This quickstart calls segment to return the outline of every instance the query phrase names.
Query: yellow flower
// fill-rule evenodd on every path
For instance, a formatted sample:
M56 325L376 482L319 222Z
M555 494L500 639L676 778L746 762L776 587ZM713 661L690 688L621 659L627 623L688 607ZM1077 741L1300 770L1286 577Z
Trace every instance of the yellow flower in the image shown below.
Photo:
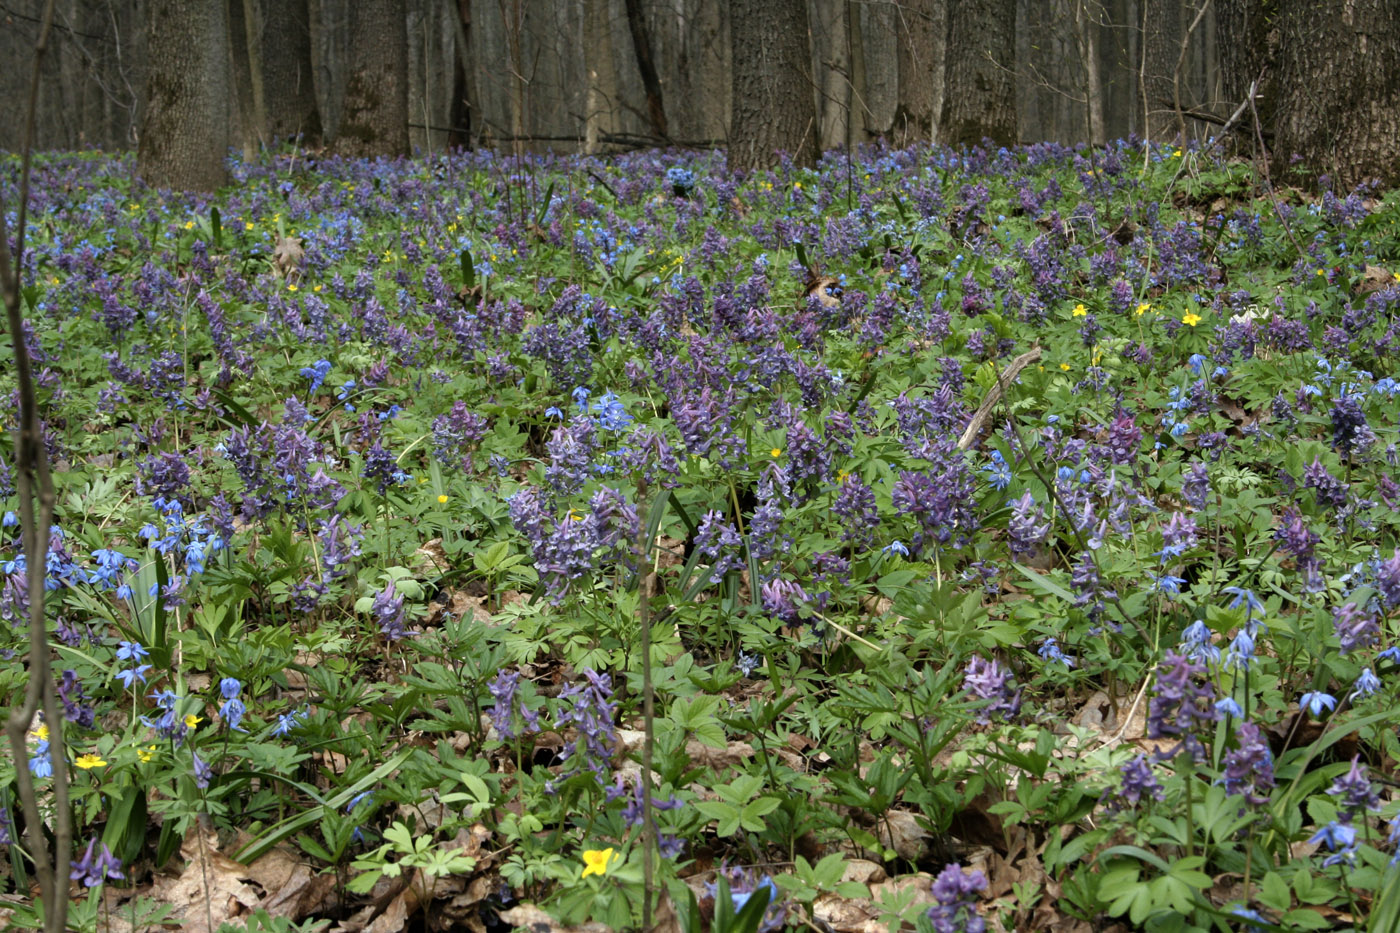
M614 849L610 847L602 850L591 849L583 851L582 855L585 867L581 877L587 877L595 874L601 876L606 874L610 863L614 857Z
M437 498L438 504L444 504L449 501L449 497L445 494L440 494Z
M774 458L780 457L782 453L781 449L774 447L770 452L771 456Z
M1061 363L1059 368L1063 371L1069 371L1072 367L1066 363Z
M802 189L802 183L799 181L794 181L794 187L797 191Z
M1324 276L1325 274L1325 270L1323 269L1317 269L1315 274L1318 276Z
M184 723L187 728L192 731L196 729L199 723L204 720L196 714L190 713L184 719Z
M1084 305L1081 303L1075 306L1072 312L1073 317L1083 317L1087 315L1087 310Z
M78 757L74 763L76 767L85 770L97 767L103 767L109 764L98 755L89 753Z
M41 723L32 730L31 734L39 741L48 741L50 733L49 728L46 723Z
M287 291L294 292L298 290L296 283L289 283L287 287Z
M193 229L195 225L193 221L188 221L183 227L187 230Z
M1151 308L1150 304L1145 302L1139 304L1136 309L1135 313L1138 317L1147 312Z
M1202 319L1200 316L1192 312L1189 312L1183 316L1182 323L1192 327L1195 327Z
M137 753L138 757L141 762L151 762L157 749L157 745L150 745L145 747L137 747Z
M318 284L313 287L313 292L319 293L322 289L322 285Z
M245 230L250 231L254 229L255 225L252 221L245 221Z

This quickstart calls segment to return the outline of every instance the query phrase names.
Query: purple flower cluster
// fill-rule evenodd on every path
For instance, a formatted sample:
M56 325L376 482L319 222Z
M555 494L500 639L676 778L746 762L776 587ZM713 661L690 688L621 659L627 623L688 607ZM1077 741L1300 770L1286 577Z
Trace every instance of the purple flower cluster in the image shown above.
M977 909L977 895L988 888L987 877L980 871L965 872L958 863L950 863L936 877L932 886L932 895L937 903L926 912L935 933L984 933L987 925Z
M569 730L574 732L571 745L565 748L562 757L566 767L560 778L577 774L586 769L592 771L603 783L609 771L616 735L613 721L616 715L616 708L610 676L584 669L584 683L566 685L559 695L559 712L555 727L565 733L567 739Z
M1013 689L1014 676L995 659L987 660L978 655L972 658L964 670L963 688L971 699L983 702L977 713L977 722L985 724L990 723L994 716L1010 722L1019 712L1022 697L1020 689Z
M1205 733L1220 716L1214 705L1216 697L1215 689L1208 677L1206 667L1175 651L1168 651L1157 673L1155 692L1149 707L1147 734L1149 738L1175 738L1181 740L1174 749L1159 755L1163 760L1184 753L1194 762L1204 760L1205 750L1199 736Z

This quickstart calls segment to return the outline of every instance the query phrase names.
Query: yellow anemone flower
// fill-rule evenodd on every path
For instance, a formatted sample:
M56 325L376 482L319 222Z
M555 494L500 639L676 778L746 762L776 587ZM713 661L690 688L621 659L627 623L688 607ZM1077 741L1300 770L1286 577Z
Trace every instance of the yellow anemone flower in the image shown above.
M1192 327L1195 327L1202 319L1201 317L1193 312L1189 312L1183 316L1182 323Z
M1072 315L1076 317L1083 317L1087 315L1087 309L1081 302L1073 308Z
M90 753L79 756L74 763L77 768L85 770L97 767L102 767L108 764L100 755Z
M585 866L581 877L587 877L595 874L600 876L605 875L615 855L613 847L601 850L591 849L583 851L582 856Z

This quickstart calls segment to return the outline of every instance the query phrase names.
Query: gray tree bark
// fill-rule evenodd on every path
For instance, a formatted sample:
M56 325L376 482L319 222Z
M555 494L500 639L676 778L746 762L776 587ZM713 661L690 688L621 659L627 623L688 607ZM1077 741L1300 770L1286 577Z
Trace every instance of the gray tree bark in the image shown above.
M145 104L137 156L137 172L149 184L159 188L211 191L225 183L227 176L225 161L229 142L229 55L227 9L223 3L190 3L179 0L147 0L147 55Z
M947 32L947 0L911 0L896 8L898 43L897 51L899 96L893 135L898 144L906 145L918 142L933 142L937 140L937 126L943 104L944 74Z
M609 0L584 0L584 52L588 78L588 88L585 117L585 153L598 153L602 134L613 131L613 111L618 95L617 73L613 59L612 30L609 15L611 5Z
M804 0L729 0L732 53L733 95L728 157L730 170L749 171L775 166L779 149L788 152L798 166L814 165L817 153L817 126L806 6Z
M300 134L304 144L316 145L321 137L321 124L313 81L309 11L307 0L261 0L260 7L260 55L262 66L261 81L264 99L266 130L269 139L289 139Z
M1017 140L1015 85L1016 0L955 0L950 6L945 99L940 128L944 141L951 145L975 145L988 138L1001 145L1014 144Z
M257 105L257 96L254 90L257 74L249 49L246 21L246 0L228 0L230 67L230 78L235 105L234 112L242 155L245 162L255 160L263 142L262 134L265 121L263 113Z
M407 34L405 0L355 0L350 5L348 71L336 148L338 152L358 156L399 156L408 153Z
M1174 95L1173 80L1182 40L1181 0L1142 0L1143 34L1143 49L1140 70L1140 86L1144 101L1146 136L1154 142L1164 142L1178 138L1179 124L1173 103Z
M1400 54L1400 0L1332 0L1328 2L1282 4L1279 21L1280 34L1276 152L1285 159L1297 153L1315 170L1330 173L1341 190L1372 178L1388 185L1400 182Z

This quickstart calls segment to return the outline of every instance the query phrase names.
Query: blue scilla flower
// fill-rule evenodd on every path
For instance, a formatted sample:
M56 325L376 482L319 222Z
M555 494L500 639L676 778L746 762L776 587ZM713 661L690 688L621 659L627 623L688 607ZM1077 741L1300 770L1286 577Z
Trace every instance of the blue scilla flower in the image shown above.
M881 549L883 554L896 554L907 558L910 554L907 546L897 539Z
M626 410L618 396L609 391L591 406L598 417L599 424L603 429L611 431L620 431L632 423L633 418Z
M153 669L151 665L146 664L135 667L118 671L114 678L120 680L126 689L132 689L135 684L138 680L144 685L147 681L146 673Z
M306 715L303 711L294 710L279 715L271 734L278 737L286 736L292 732Z
M29 767L31 774L36 780L51 777L53 773L52 760L52 754L50 750L50 742L46 739L40 739L36 745L35 754L29 759Z
M139 661L143 660L149 656L149 651L142 646L139 642L119 641L116 654L116 658L120 660L128 660Z
M1310 691L1303 694L1299 700L1300 708L1307 708L1314 718L1319 718L1324 709L1329 710L1335 710L1337 703L1336 697L1324 692L1316 691Z
M1243 711L1239 704L1231 697L1224 697L1215 703L1215 710L1222 715L1227 715L1239 719L1243 718Z
M1353 685L1353 691L1348 698L1353 701L1358 698L1372 695L1380 689L1381 685L1379 680L1369 667L1365 667Z
M989 477L989 484L997 491L1005 490L1010 484L1012 480L1012 474L1009 466L1005 461L1000 451L993 450L991 454L991 463L983 469Z
M311 366L302 368L299 372L301 376L310 380L311 384L308 391L312 393L316 392L323 383L331 368L331 364L328 360L322 359Z

